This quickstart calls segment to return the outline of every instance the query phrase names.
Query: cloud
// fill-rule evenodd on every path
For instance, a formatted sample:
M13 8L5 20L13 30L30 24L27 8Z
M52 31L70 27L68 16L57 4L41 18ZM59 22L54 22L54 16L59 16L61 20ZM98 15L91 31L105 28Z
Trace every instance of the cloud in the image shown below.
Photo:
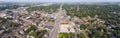
M4 1L17 2L120 2L120 0L0 0L0 1Z

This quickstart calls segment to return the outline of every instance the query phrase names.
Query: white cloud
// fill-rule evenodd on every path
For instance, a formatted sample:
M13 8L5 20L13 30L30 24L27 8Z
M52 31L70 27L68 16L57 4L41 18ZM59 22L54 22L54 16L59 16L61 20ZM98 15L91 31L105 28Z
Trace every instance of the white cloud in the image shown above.
M120 0L0 0L1 1L7 1L20 2L120 2Z

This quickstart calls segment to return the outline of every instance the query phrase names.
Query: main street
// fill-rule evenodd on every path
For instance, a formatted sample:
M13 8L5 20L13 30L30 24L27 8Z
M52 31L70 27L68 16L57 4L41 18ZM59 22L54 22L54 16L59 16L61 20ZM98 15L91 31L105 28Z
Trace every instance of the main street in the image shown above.
M59 6L61 7L60 8L58 12L55 17L56 17L55 23L54 26L49 35L49 38L59 38L58 34L61 22L61 18L60 18L63 11L62 8L63 4Z

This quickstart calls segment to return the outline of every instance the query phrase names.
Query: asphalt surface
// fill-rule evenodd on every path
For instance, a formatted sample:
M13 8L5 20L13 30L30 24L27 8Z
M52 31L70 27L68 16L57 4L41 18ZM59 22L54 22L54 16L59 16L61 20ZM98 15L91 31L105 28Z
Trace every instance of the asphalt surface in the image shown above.
M60 18L63 11L62 8L63 3L60 7L60 8L57 15L55 16L56 18L54 26L50 33L49 38L59 38L58 34L60 27L61 22L61 18Z

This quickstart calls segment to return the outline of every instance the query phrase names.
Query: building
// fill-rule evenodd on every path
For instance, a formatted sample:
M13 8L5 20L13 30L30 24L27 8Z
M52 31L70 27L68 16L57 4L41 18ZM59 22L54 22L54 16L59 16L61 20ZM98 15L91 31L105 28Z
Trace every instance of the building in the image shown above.
M62 32L68 33L72 32L73 34L75 32L74 27L74 23L67 21L63 20L65 21L62 21L60 27L60 31L58 32L62 33L60 32L64 33Z

